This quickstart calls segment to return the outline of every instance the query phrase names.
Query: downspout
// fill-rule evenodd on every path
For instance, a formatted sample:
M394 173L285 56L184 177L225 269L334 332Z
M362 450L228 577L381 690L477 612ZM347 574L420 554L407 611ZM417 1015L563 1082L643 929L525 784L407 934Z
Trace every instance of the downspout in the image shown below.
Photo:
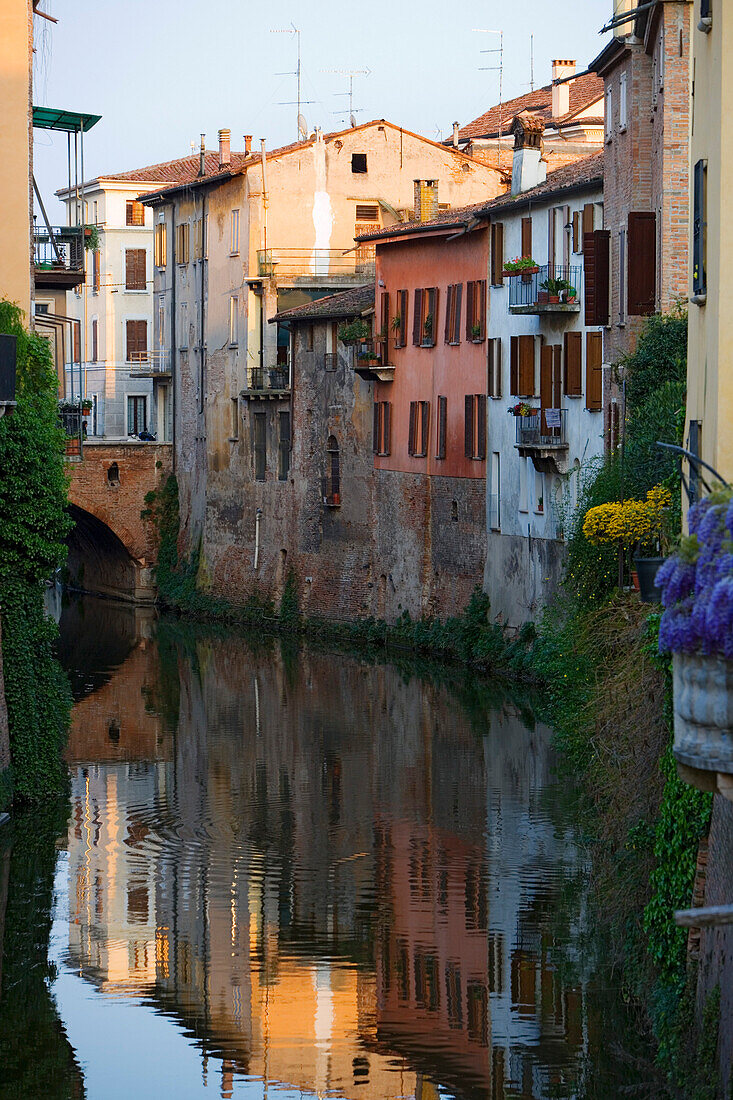
M200 413L204 412L205 368L205 304L204 300L205 282L205 258L207 250L206 229L206 192L202 191L202 231L201 235L202 245L201 273L200 284L200 314L201 318L200 349L201 360L200 367Z
M260 523L262 515L262 509L258 507L255 514L255 541L254 564L254 571L256 572L258 568L259 558L260 532Z
M171 302L171 385L172 455L172 473L176 473L176 395L177 391L176 380L176 353L177 349L176 334L177 315L176 310L176 269L174 263L172 269ZM175 247L174 217L171 217L171 229L172 247ZM173 211L173 204L169 207Z
M262 240L264 265L268 264L267 251L267 214L269 203L269 197L267 187L266 160L266 139L261 137L262 192L263 202L263 233ZM264 319L266 300L265 284L263 279L260 301L260 349L259 353L260 367L264 373Z

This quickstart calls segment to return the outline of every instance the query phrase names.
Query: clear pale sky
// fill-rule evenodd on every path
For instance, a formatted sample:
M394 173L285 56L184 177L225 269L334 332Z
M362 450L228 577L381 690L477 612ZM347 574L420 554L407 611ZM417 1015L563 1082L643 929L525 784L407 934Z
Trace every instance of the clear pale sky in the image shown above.
M464 125L498 101L498 71L481 71L481 66L498 66L498 53L481 53L499 45L498 35L475 32L474 27L504 32L503 99L522 94L530 88L530 34L534 34L534 86L549 83L551 58L574 58L583 70L608 40L597 33L612 12L612 0L583 0L571 5L543 0L427 0L399 4L392 0L196 0L44 0L41 6L60 20L56 26L37 19L34 103L103 115L85 142L85 177L130 169L190 154L190 143L204 131L208 149L216 146L218 128L231 128L233 149L242 149L244 132L265 138L270 149L296 138L296 107L279 105L296 99L295 75L277 75L296 69L296 36L272 31L295 24L301 31L303 101L309 131L317 125L328 131L348 126L348 96L348 77L328 70L371 70L370 75L354 78L354 105L358 122L381 117L432 138L449 137L454 119ZM35 175L56 221L62 212L51 193L66 183L66 136L35 132Z

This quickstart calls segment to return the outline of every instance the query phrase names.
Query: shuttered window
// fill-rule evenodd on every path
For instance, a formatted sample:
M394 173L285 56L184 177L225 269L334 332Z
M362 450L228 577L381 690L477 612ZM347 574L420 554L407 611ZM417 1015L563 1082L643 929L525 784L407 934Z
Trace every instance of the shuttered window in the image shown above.
M535 395L535 336L527 336L511 336L511 375L510 379L512 395L527 397Z
M436 459L443 460L446 456L447 407L447 398L444 396L438 396L437 403L437 420L436 443Z
M408 317L408 294L407 290L400 290L398 293L398 315L399 323L395 328L395 347L406 347L406 340Z
M284 481L288 479L290 467L291 439L290 411L281 411L279 414L279 440L278 463L278 479ZM238 413L238 403L235 398L235 404Z
M128 249L125 251L126 271L126 280L125 285L127 290L145 290L147 285L146 282L146 249Z
M376 205L356 204L356 222L374 222L378 220L378 206ZM370 230L374 228L374 226L370 226Z
M610 240L610 232L606 230L596 230L584 236L585 309L585 325L609 325Z
M502 222L491 223L491 284L495 286L503 285L504 251L504 228Z
M385 363L389 360L387 355L390 319L390 295L388 291L382 291L380 299L380 323L379 340L381 347L382 361Z
M188 264L190 257L190 227L188 222L180 223L176 228L176 262L181 265Z
M694 166L693 198L693 292L697 297L706 294L707 287L706 278L707 181L707 161L699 160Z
M479 280L467 283L466 326L466 339L473 342L482 342L486 335L486 280Z
M595 332L588 332L586 336L586 406L589 410L596 411L602 410L603 395L602 388L602 334Z
M99 293L101 281L100 274L100 249L94 249L92 255L92 288L94 293Z
M126 200L126 226L144 226L144 207L142 203L135 200Z
M466 458L473 460L484 460L486 456L486 430L487 412L486 395L482 394L465 395L464 428L464 453Z
M390 455L391 433L391 402L378 401L374 403L373 426L373 452L378 456Z
M143 320L128 320L126 323L126 358L128 362L147 362L147 321Z
M410 403L410 410L408 444L408 453L415 457L424 457L427 453L429 429L429 415L430 403L426 401L415 401Z
M564 382L564 391L567 396L582 396L582 334L578 332L566 332L564 336L564 357L565 361Z
M488 393L491 398L500 398L502 395L502 342L500 338L493 338L488 341Z
M582 252L581 215L579 211L575 211L572 216L572 250L575 254Z
M167 227L165 223L159 223L155 226L154 237L154 262L156 267L165 267L167 260Z
M542 419L541 428L542 436L551 437L559 433L560 429L554 426L550 427L547 421L546 413L548 409L560 409L561 405L562 374L562 345L543 345L541 350L540 375L540 403Z
M413 328L412 339L413 345L418 346L422 343L422 319L423 297L424 291L420 288L416 288L414 294Z
M656 302L656 215L652 212L630 212L628 219L628 255L634 258L628 269L628 313L635 316L648 315L654 313Z
M73 363L79 363L81 359L81 351L80 322L75 321L72 326L73 330Z
M446 305L445 328L444 338L447 344L460 344L460 330L463 284L454 284L448 286Z
M253 412L252 425L254 472L255 480L260 481L265 481L266 477L266 414L263 412Z
M439 298L438 287L416 289L413 324L413 345L427 347L434 347L438 321L438 310Z
M532 257L532 217L525 217L521 219L521 257Z
M93 319L91 323L91 361L95 364L98 360L98 319Z

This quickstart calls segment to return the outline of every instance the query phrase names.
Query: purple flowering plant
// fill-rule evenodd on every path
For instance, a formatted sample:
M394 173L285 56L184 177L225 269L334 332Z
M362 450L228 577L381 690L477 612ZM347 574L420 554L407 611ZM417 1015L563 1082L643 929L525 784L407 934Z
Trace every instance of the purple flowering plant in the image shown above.
M691 507L688 514L689 535L682 537L678 552L667 559L657 572L656 583L662 590L663 613L660 624L659 639L660 652L683 652L722 656L733 660L733 489L719 489Z

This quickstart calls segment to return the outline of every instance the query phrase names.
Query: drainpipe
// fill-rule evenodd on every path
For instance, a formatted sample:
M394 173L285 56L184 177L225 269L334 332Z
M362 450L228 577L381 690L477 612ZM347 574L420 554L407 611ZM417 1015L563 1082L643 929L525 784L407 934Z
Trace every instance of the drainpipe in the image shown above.
M259 558L260 532L260 525L262 514L262 509L258 507L255 514L255 541L254 564L254 569L256 572L258 568Z
M201 321L200 344L200 353L201 357L200 368L200 412L204 411L205 361L205 306L204 302L205 294L205 258L207 249L206 228L206 194L205 189L202 194L202 232L201 236L202 244L201 274L200 285L200 313Z
M262 194L263 198L263 256L264 264L267 265L267 212L269 204L269 199L267 187L266 160L266 139L261 137ZM266 302L265 284L263 280L260 302L260 367L264 372L264 317Z
M176 474L176 407L177 403L176 398L177 389L176 382L176 324L177 320L176 313L176 268L174 263L172 269L171 300L171 385L172 457L172 472ZM175 218L171 217L171 231L172 249L175 249ZM171 213L175 209L171 203Z

